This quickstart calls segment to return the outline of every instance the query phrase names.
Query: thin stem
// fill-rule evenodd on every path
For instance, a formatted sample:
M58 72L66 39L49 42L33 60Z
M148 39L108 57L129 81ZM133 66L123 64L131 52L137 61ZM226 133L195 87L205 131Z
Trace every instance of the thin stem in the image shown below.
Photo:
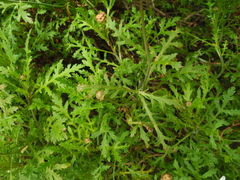
M44 3L35 2L23 1L19 0L21 1L13 0L3 0L4 2L15 3L24 3L36 5L41 5L55 7L63 7L66 5L55 5Z
M215 49L220 59L221 66L221 70L217 77L218 78L221 76L224 71L224 65L225 67L223 56L223 54L219 45L219 40L217 36L219 35L217 34L215 38Z
M86 0L94 9L98 14L99 12L89 0Z
M140 0L140 11L141 15L142 27L142 31L143 39L144 47L146 55L147 63L147 70L144 80L141 85L142 86L141 89L144 90L150 75L150 71L151 63L149 53L148 45L146 35L145 24L144 17L143 4L143 0Z

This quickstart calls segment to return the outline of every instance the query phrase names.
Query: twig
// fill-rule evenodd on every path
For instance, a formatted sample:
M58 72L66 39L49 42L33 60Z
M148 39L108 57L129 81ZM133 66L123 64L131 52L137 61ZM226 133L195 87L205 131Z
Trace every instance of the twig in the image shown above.
M221 135L220 136L221 139L224 139L223 134L224 136L225 131L229 130L230 129L231 129L236 126L240 126L240 123L235 124L235 122L238 122L238 120L235 120L230 127L228 127L222 131Z

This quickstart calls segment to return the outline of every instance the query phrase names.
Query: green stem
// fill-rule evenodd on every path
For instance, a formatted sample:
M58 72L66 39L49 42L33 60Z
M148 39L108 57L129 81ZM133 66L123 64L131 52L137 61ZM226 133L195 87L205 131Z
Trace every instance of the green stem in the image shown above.
M218 78L221 76L224 71L224 65L225 67L223 56L223 54L219 45L219 42L218 37L215 37L215 46L214 44L215 48L215 49L219 57L221 65L221 70L217 77Z
M63 7L66 5L53 5L45 3L31 2L27 1L23 1L19 0L21 1L13 0L3 0L3 2L16 3L24 3L36 5L41 5L55 7Z
M142 87L140 88L144 91L146 85L150 75L151 62L150 59L148 45L146 35L145 24L144 17L143 4L143 0L140 0L140 11L141 15L142 27L142 31L143 39L144 47L146 55L147 63L147 70L144 80L141 85Z

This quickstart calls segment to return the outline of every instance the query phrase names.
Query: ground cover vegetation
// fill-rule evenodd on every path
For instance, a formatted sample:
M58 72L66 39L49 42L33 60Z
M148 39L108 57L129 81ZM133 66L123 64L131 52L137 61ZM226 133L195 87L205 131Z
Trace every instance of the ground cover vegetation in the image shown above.
M57 180L112 179L127 180L132 179L157 180L167 178L175 180L206 179L219 179L224 176L228 179L240 179L240 96L239 92L240 86L240 5L238 0L147 0L57 0L27 0L1 0L0 5L0 131L0 179L40 179Z

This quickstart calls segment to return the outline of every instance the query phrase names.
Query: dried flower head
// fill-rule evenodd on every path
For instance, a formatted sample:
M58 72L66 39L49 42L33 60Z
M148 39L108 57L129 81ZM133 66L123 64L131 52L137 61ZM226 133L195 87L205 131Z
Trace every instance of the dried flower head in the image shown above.
M106 21L106 16L105 12L102 12L96 15L96 20L100 23L102 23Z
M187 105L188 107L192 105L192 102L191 101L187 101L186 103L186 107Z
M90 139L90 138L86 138L84 141L84 143L88 144L88 142L89 144L91 140Z
M104 99L103 91L98 91L96 95L96 98L101 101Z
M172 180L172 176L169 174L166 173L162 175L160 180Z

